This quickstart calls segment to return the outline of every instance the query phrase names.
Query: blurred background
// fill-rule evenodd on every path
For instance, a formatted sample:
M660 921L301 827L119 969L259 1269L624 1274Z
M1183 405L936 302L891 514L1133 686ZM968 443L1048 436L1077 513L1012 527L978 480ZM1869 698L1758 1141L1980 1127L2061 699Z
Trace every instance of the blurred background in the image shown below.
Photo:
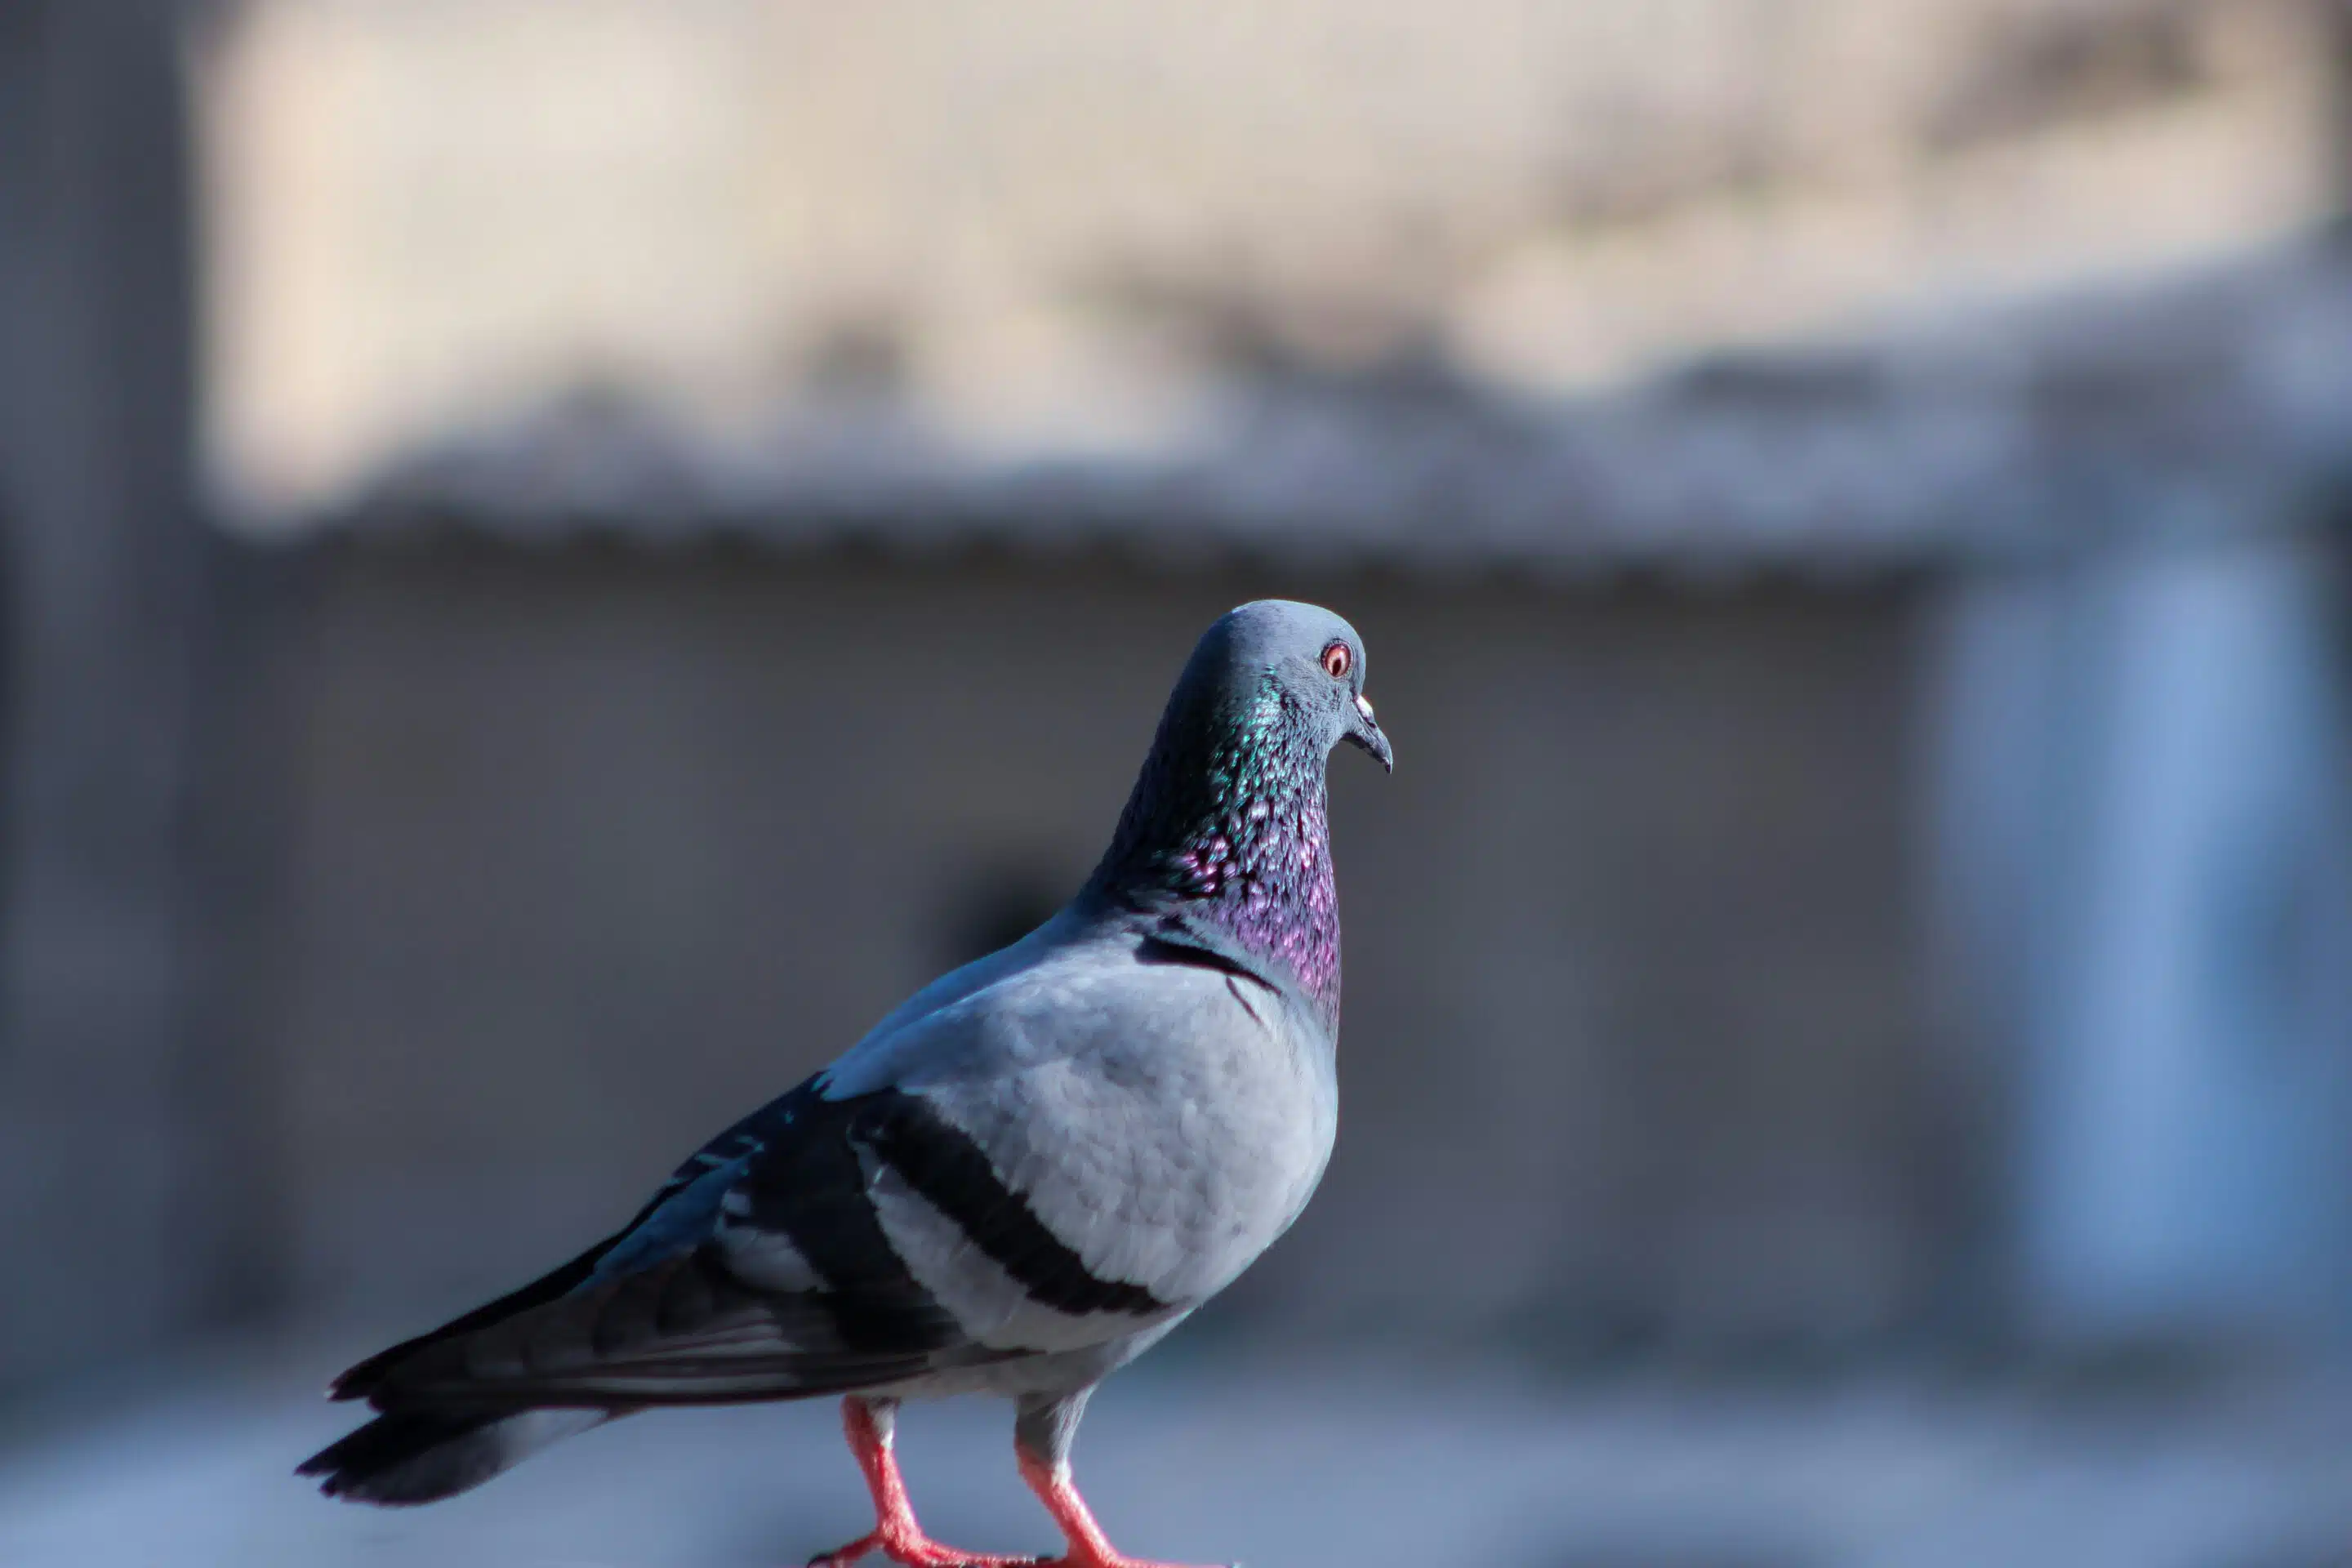
M347 1422L314 1396L332 1371L593 1241L699 1140L833 1056L913 985L1043 919L1090 868L1192 639L1223 607L1271 593L1328 602L1361 627L1398 773L1334 763L1349 954L1341 1147L1316 1206L1243 1284L1097 1401L1080 1469L1127 1549L1299 1568L2330 1568L2352 1552L2352 9L2336 0L1200 0L1176 8L1066 0L7 0L0 5L0 1564L793 1563L863 1529L863 1498L824 1407L648 1416L570 1444L479 1493L420 1515L332 1508L287 1472ZM1000 1410L950 1406L909 1420L916 1495L944 1538L1044 1550L1053 1536L1013 1482Z

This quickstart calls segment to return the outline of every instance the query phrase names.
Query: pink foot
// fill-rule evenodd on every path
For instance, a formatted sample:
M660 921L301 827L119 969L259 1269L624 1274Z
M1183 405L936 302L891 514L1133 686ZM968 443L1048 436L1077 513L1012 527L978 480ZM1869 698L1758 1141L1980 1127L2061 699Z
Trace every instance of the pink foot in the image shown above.
M1022 1475L1065 1532L1070 1545L1066 1554L1041 1564L1039 1568L1187 1568L1182 1565L1127 1557L1112 1548L1073 1483L1066 1465L1048 1465L1024 1452L1019 1458Z
M866 1536L811 1560L809 1568L847 1568L877 1552L902 1568L1034 1568L1038 1558L967 1552L933 1542L923 1532L915 1516L895 1459L891 1438L896 1405L887 1402L875 1403L853 1395L843 1402L845 1435L870 1489L877 1511L877 1529Z

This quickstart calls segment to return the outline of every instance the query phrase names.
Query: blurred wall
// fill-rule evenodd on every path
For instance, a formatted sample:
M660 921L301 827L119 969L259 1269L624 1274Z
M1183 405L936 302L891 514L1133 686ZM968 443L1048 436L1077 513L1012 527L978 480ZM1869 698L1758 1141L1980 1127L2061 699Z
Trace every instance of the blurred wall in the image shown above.
M1941 596L1928 641L1933 852L1926 891L1937 914L1939 1015L1959 1027L1970 1059L1953 1063L1968 1110L1999 1116L1972 1132L1998 1230L1976 1283L2000 1295L1999 1316L2046 1345L2339 1339L2352 1301L2352 644L2340 539L2278 528L2275 517L2201 536L2143 537L2032 570L1962 574Z
M1181 11L1079 1L864 0L246 0L202 79L209 194L211 448L249 497L296 504L335 492L405 447L591 382L622 383L710 427L760 422L782 395L881 381L964 439L999 446L1146 440L1223 368L1218 320L1240 318L1305 358L1344 368L1408 347L1434 348L1477 377L1540 392L1612 382L1700 350L1816 336L2022 290L2172 265L2278 237L2334 210L2331 0L1608 0L1535 6L1510 0L1195 0Z
M1928 1206L1909 900L1911 614L1906 591L1577 594L1494 583L1145 573L1133 567L568 546L536 551L450 542L327 549L298 656L299 748L276 1040L289 1075L286 1171L300 1305L413 1322L590 1242L702 1138L841 1050L908 988L1045 916L1091 868L1192 639L1223 607L1276 588L1314 595L1349 614L1370 642L1370 687L1400 748L1392 780L1341 753L1332 768L1348 942L1344 1134L1328 1184L1297 1233L1237 1289L1228 1321L1515 1334L1546 1342L1852 1338L1904 1320L1945 1240Z
M24 0L0 8L0 1230L10 1261L0 1274L0 1384L145 1351L217 1310L236 1289L226 1173L236 1163L244 1081L209 1051L199 1030L192 873L198 739L208 721L209 552L193 496L194 279L176 8L159 0Z
M190 188L176 11L160 0L26 0L0 21L0 1237L40 1265L0 1292L0 1380L135 1350L287 1282L292 1305L406 1320L584 1242L703 1133L840 1047L908 986L1043 913L1090 862L1182 649L1217 609L1276 587L1334 601L1365 625L1407 762L1394 782L1339 770L1351 933L1349 1131L1326 1202L1234 1302L1234 1321L1399 1324L1599 1342L1863 1337L1982 1280L2099 1332L2191 1309L2342 1315L2345 992L2342 833L2342 587L2305 558L2310 493L2339 479L2333 307L2200 315L2196 288L2105 317L2128 272L2260 246L2341 205L2344 8L2323 0L1727 0L1468 13L1314 0L1195 9L1186 28L1104 7L807 6L790 0L245 0L195 59L200 184ZM1315 398L1402 367L1486 393L1570 388L1725 344L1853 333L1925 312L1944 321L1916 432L1932 445L2017 439L2018 473L1977 474L1917 584L1538 586L1456 569L1445 480L1366 501L1344 442L1308 503L1429 510L1379 571L1259 574L1211 567L593 544L555 520L548 550L374 542L322 502L427 437L496 448L498 416L614 384L692 433L642 473L590 428L583 466L641 541L744 474L696 442L716 432L789 471L812 428L857 468L861 420L941 459L1141 454L1188 431L1195 399L1270 377ZM1835 397L1814 411L1841 484L1792 490L1779 425L1650 448L1658 487L1733 473L1687 536L1624 538L1629 555L1718 572L1711 540L1762 532L1800 566L1844 569L1805 531L1854 499L1929 481ZM1976 950L1944 973L1984 1027L1928 1052L1913 913L1974 894ZM2085 279L2032 330L2123 344L2070 376L1957 302ZM200 426L226 494L296 504L221 515L320 540L268 563L205 542L193 452ZM2340 297L2328 241L2285 266L2217 268L2222 298ZM1531 465L1525 516L1571 524L1584 470ZM972 521L950 507L877 535L945 544ZM282 574L300 617L293 642L249 587ZM2178 535L2252 552L2147 552ZM1252 547L1303 548L1276 517Z

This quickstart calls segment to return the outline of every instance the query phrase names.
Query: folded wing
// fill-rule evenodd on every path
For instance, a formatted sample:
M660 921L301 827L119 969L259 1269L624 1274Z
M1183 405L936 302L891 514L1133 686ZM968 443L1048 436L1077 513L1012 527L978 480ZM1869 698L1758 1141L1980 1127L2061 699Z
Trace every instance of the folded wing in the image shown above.
M1176 1311L1139 1283L1097 1277L998 1172L986 1151L920 1094L888 1088L833 1100L815 1079L728 1131L688 1162L626 1228L530 1286L359 1364L338 1380L333 1393L388 1409L491 1412L567 1405L614 1408L788 1398L868 1388L1118 1336Z

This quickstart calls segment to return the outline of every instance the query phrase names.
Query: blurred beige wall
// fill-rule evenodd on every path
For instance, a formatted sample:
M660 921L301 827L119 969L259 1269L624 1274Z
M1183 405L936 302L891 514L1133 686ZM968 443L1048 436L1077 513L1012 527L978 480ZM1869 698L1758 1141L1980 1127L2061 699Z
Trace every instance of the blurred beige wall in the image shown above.
M231 492L266 506L328 495L401 446L591 381L623 381L715 429L735 429L827 371L881 376L955 436L985 446L1088 446L1148 439L1199 390L1203 368L1187 319L1234 299L1299 352L1346 361L1415 337L1506 383L1543 390L1592 384L1700 347L1786 338L2254 244L2333 206L2319 0L1206 0L1179 8L1063 0L991 5L924 0L247 0L204 58L200 108L209 192L208 447Z

